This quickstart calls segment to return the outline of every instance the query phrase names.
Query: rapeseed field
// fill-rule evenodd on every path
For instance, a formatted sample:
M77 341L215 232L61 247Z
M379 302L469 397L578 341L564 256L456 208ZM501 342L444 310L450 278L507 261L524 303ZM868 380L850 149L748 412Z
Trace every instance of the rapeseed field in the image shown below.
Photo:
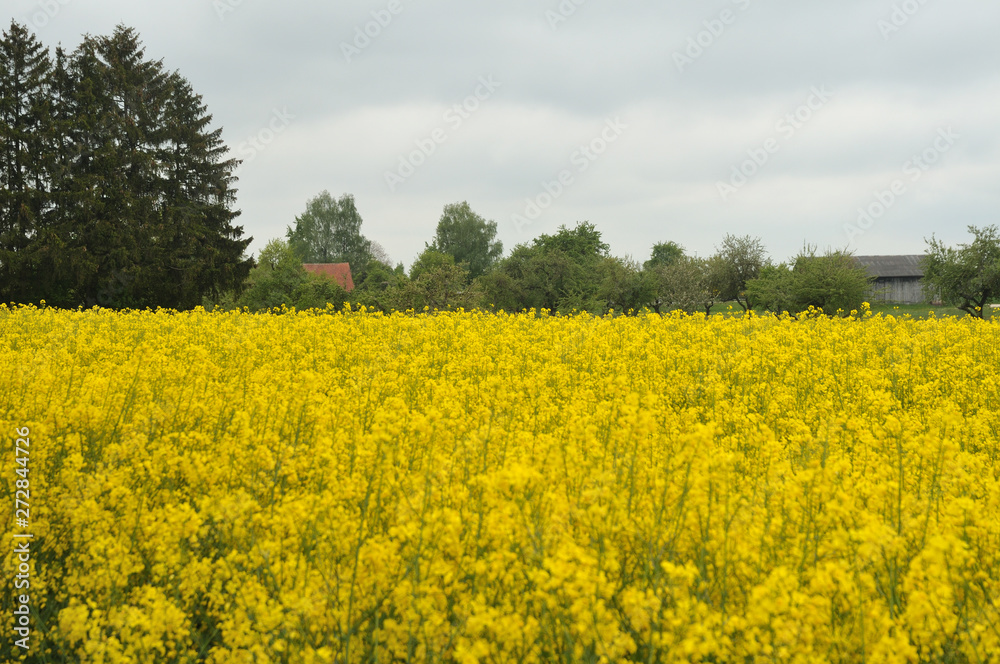
M912 320L861 313L850 317L542 316L465 312L410 315L320 311L279 314L76 311L0 307L0 427L6 442L0 485L6 508L1 606L8 637L17 595L30 595L31 648L6 647L0 659L40 662L211 662L216 663L531 662L998 662L1000 653L1000 324L953 318ZM14 533L31 533L30 590L15 590ZM14 487L25 475L30 483L30 525L14 523ZM14 438L30 428L30 464L15 465Z

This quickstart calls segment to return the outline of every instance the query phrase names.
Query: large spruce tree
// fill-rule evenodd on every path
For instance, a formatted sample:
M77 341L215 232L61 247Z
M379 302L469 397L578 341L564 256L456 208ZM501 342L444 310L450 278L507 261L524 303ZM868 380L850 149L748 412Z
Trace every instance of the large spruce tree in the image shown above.
M232 224L239 212L232 210L235 160L227 158L220 129L210 129L212 117L184 77L165 69L162 61L147 59L137 33L120 25L110 37L87 37L70 57L57 50L55 60L16 22L3 37L1 69L4 110L0 130L19 138L20 144L5 140L2 167L5 173L0 265L4 279L0 294L6 302L47 300L50 304L191 308L206 295L241 286L252 264L242 256L251 239L242 239L242 228ZM22 120L15 111L34 107L41 120ZM33 147L21 147L30 139Z
M0 297L7 299L25 289L33 291L31 280L38 260L33 242L39 232L49 199L49 172L52 156L52 134L49 93L52 68L49 53L25 27L13 23L0 42Z

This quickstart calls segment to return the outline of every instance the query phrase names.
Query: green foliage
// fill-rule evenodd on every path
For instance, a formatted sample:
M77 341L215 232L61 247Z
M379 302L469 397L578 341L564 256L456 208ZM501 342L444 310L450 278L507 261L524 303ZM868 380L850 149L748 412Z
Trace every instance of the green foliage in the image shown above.
M471 283L464 265L456 265L452 263L439 264L434 267L420 272L415 278L403 283L397 291L397 297L394 308L401 310L413 309L418 311L423 309L440 310L473 309L481 304L482 293L477 283Z
M285 305L294 306L297 291L307 280L307 275L298 256L284 240L272 239L259 253L256 266L250 271L247 288L239 300L239 304L255 311Z
M608 259L603 268L604 281L601 293L607 299L607 308L636 312L648 307L659 313L668 311L681 310L690 313L701 310L709 313L719 297L725 277L725 264L719 256L708 260L685 256L683 247L673 241L654 245L650 259L644 263L642 269L632 260Z
M684 248L680 245L672 241L664 243L658 243L653 246L651 254L651 258L644 263L644 269L650 270L656 267L669 265L681 259L685 256Z
M437 251L451 255L455 264L467 264L470 279L478 278L493 268L504 252L502 243L496 239L497 225L495 221L488 221L471 210L467 202L445 205L442 216L437 226L435 237L430 246Z
M797 313L803 309L796 303L795 286L792 272L788 265L767 263L762 267L757 278L750 280L747 285L747 298L758 306L773 312L792 311Z
M479 279L480 284L484 291L486 303L493 308L509 311L518 311L526 309L546 309L554 310L558 304L558 283L569 269L569 262L563 254L546 256L540 248L522 244L515 247L510 256L500 262L497 268Z
M923 262L925 272L924 283L927 290L938 293L944 302L976 317L983 318L986 305L1000 298L1000 237L996 226L981 228L969 225L968 230L974 237L970 244L960 244L958 248L947 247L933 236L928 242L928 250Z
M52 76L52 65L48 52L25 27L13 22L0 43L0 292L5 301L23 298L29 301L44 297L34 283L34 262L44 260L32 238L39 232L45 232L47 207L51 198L51 188L47 173L52 169L52 152L54 139L49 92Z
M415 261L408 277L400 264L394 269L376 261L369 262L364 278L357 285L352 295L359 304L385 312L429 309L438 310L473 309L481 304L482 294L479 285L471 280L464 264L456 265L455 257L428 246Z
M406 275L401 263L394 268L392 268L378 260L372 259L364 268L362 272L363 276L355 281L355 290L383 290L395 284L401 280L406 280Z
M295 228L288 227L286 233L290 247L298 254L304 263L349 263L354 274L361 276L365 267L373 257L372 243L361 234L362 219L351 194L344 194L338 201L326 190L307 202L306 211L295 219Z
M363 271L361 279L355 281L355 288L351 295L353 301L370 309L382 311L388 313L394 310L400 302L400 292L405 286L409 280L401 263L394 269L379 261L372 259Z
M683 256L668 263L655 265L647 270L653 295L651 305L657 313L680 310L690 314L703 310L709 314L717 299L719 290L716 286L718 261Z
M240 287L252 264L242 256L251 239L242 239L242 228L234 225L232 174L237 162L226 158L227 150L201 99L179 74L166 71L160 61L147 60L136 32L121 26L109 37L87 37L70 58L59 48L53 61L23 26L13 23L0 42L0 180L0 299L24 302L45 299L49 304L70 307L81 305L189 308L201 303L204 297Z
M350 296L341 286L329 278L308 274L303 268L299 256L283 239L272 239L258 255L257 265L250 272L247 288L238 301L238 305L254 311L266 310L284 305L300 309L325 307L329 303L340 309Z
M560 251L576 264L595 264L601 259L608 256L609 246L601 240L601 234L591 222L580 222L572 229L568 229L564 226L559 227L556 234L551 236L544 234L533 240L533 246L544 252Z
M853 310L859 310L868 293L872 279L868 275L866 269L857 263L849 253L842 251L828 251L824 256L817 256L813 247L807 247L796 257L791 265L767 265L762 268L758 278L750 280L747 285L747 298L770 311L797 313L805 311L812 307L820 308L829 315L848 314Z
M415 280L425 273L456 265L456 260L454 256L450 254L442 252L432 247L427 247L417 258L411 266L409 276L410 280Z
M736 301L745 311L754 306L747 296L747 286L748 282L759 277L766 260L766 253L763 245L759 238L754 238L748 235L739 237L727 233L715 257L718 261L716 275L720 301Z
M650 271L641 269L637 262L629 258L621 259L612 257L605 259L602 269L603 279L600 292L600 298L606 301L606 308L624 313L638 313L650 306L655 298L655 281Z
M297 309L324 308L328 305L332 305L335 310L341 310L345 303L350 302L353 298L339 283L332 279L324 276L307 274L306 282L295 292L293 302Z
M573 229L560 227L555 235L542 235L530 244L517 246L510 256L499 263L497 268L480 279L486 303L500 309L515 311L527 309L546 309L553 313L577 310L601 313L607 310L606 300L602 299L609 246L602 242L600 233L589 222L582 222Z

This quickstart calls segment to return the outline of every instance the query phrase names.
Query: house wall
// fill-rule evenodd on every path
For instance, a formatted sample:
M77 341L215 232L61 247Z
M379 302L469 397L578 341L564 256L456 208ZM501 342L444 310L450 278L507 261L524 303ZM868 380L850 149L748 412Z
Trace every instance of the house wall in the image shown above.
M899 278L881 278L877 279L873 288L872 297L874 301L913 304L926 302L920 277L901 277Z

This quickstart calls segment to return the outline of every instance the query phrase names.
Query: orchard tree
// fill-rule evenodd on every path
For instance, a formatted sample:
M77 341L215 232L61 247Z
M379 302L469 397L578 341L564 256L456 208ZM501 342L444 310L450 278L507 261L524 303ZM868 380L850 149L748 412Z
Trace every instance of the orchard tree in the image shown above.
M654 265L646 270L652 294L650 305L658 313L665 313L676 310L680 310L690 314L703 310L708 314L717 301L718 291L715 282L714 265L712 261L695 257L682 256L668 263Z
M642 269L636 261L630 258L621 259L616 257L606 258L602 267L604 278L600 294L605 301L607 309L636 314L650 306L655 298L655 282L650 271Z
M429 246L437 251L449 254L454 257L456 263L467 265L469 279L475 279L492 269L503 253L502 243L496 239L497 225L495 221L489 221L472 211L468 203L464 202L446 205L437 226L435 237Z
M797 312L802 311L796 291L794 275L789 265L784 263L777 264L767 263L761 269L757 278L750 280L747 285L747 298L757 306L762 307L768 311L777 313L782 311Z
M974 239L968 244L960 244L957 248L949 247L933 237L927 241L928 250L923 260L925 289L939 294L942 300L975 317L983 318L986 306L1000 298L1000 237L996 226L981 228L969 225L968 230Z
M753 306L747 295L747 283L752 280L758 278L766 259L766 252L760 239L749 236L736 236L727 234L718 248L714 258L718 261L716 266L717 284L720 292L719 296L721 301L735 301L745 312Z

